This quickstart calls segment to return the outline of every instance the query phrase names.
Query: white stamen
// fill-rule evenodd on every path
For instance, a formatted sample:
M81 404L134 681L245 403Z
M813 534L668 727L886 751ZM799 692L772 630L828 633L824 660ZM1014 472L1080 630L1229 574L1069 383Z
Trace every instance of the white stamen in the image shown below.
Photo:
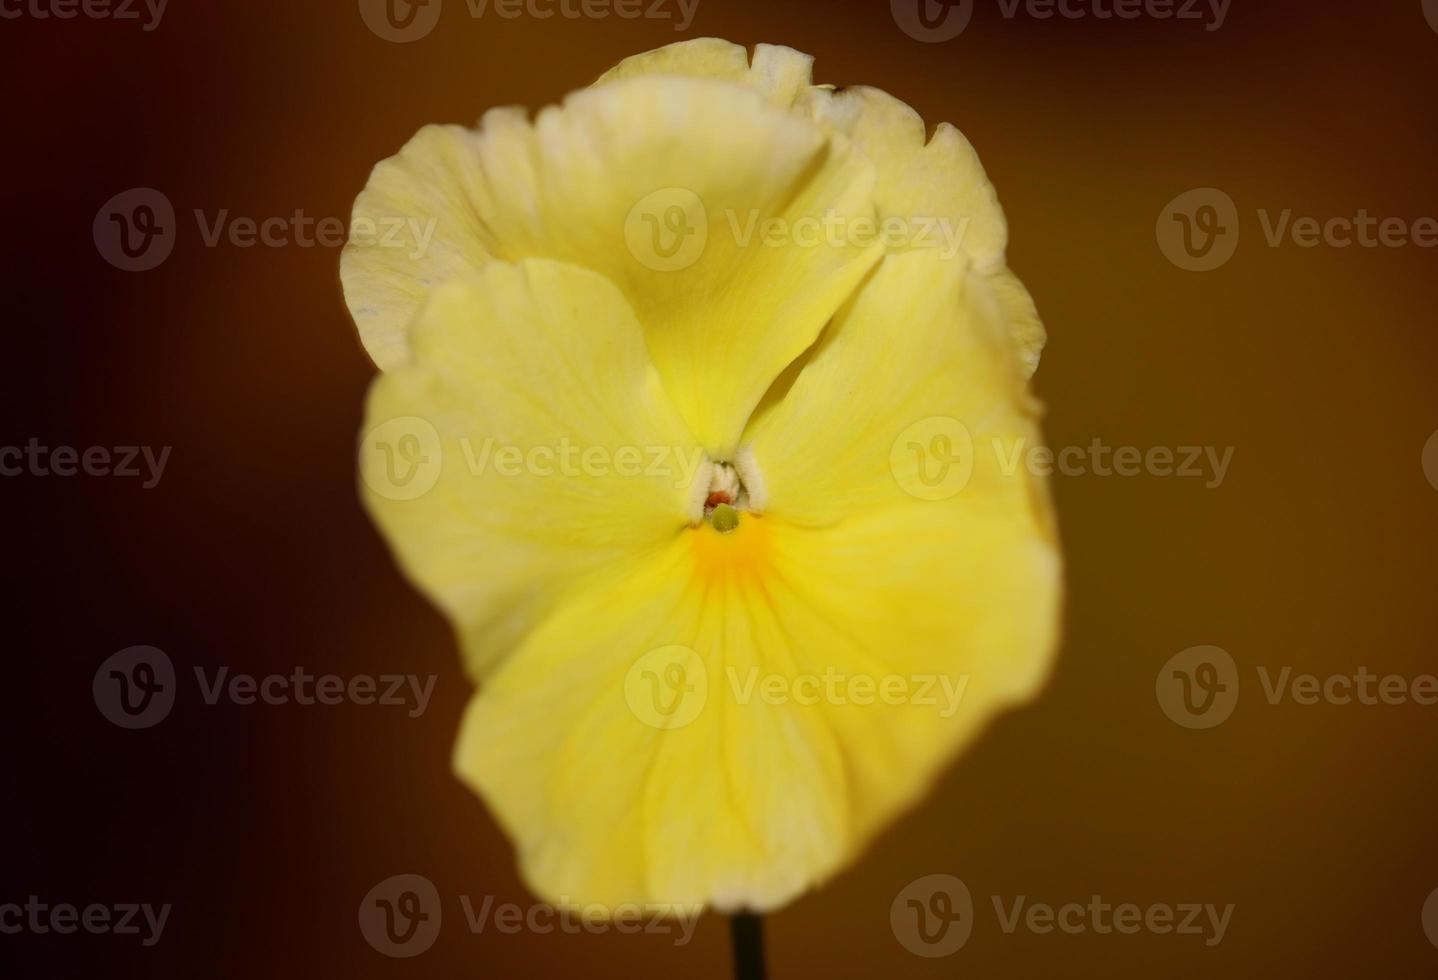
M747 494L747 510L757 514L763 512L767 505L767 489L751 448L746 446L737 453L732 464Z
M716 467L714 463L705 459L698 468L694 481L690 488L686 510L686 514L691 524L696 526L703 522L705 517L706 503Z

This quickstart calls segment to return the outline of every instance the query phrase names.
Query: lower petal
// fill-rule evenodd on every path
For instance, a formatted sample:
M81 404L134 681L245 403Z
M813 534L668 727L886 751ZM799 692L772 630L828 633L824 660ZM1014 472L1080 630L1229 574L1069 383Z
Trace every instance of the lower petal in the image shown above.
M1058 566L1053 550L1020 513L963 512L915 505L859 518L842 528L816 529L747 514L728 536L704 526L683 531L663 553L623 564L545 622L487 682L468 709L454 759L458 773L487 799L518 844L524 875L536 892L551 901L660 903L771 910L844 868L872 835L921 795L948 760L1002 707L1031 694L1046 672L1054 635Z

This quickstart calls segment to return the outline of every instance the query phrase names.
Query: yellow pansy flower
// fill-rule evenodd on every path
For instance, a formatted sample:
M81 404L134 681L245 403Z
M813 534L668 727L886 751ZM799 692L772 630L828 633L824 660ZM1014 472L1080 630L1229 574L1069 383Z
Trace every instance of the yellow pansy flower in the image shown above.
M789 48L699 39L634 57L531 120L521 109L491 109L476 129L430 125L376 170L355 204L354 224L372 232L343 253L342 283L363 344L378 365L361 452L364 500L408 576L452 621L477 686L453 755L457 773L486 799L517 847L526 881L544 898L614 907L633 902L771 910L841 869L895 816L918 801L945 764L1001 709L1034 695L1056 647L1061 568L1045 486L1014 460L1040 440L1028 383L1045 336L1030 297L1005 264L1006 223L972 146L947 123L931 135L910 107L877 90L812 85L811 58ZM424 229L423 248L385 248L383 229Z

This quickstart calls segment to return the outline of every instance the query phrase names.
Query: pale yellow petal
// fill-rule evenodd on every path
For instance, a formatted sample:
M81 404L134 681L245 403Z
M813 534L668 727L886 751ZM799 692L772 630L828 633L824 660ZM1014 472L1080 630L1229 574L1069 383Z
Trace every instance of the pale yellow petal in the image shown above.
M340 256L341 279L346 300L366 350L382 370L399 366L408 357L407 327L434 285L481 267L492 258L495 243L482 224L470 218L475 187L473 134L460 126L426 126L394 157L377 164L365 190L357 197L351 220L351 236Z
M599 78L596 84L649 75L667 75L712 78L744 83L757 89L776 105L790 108L802 97L812 83L813 57L786 46L763 44L756 45L752 61L747 50L743 46L717 38L697 38L678 42L626 58Z
M731 454L746 419L774 377L804 349L877 258L879 245L851 240L820 241L811 247L775 246L762 239L766 221L788 228L829 215L872 215L873 169L866 159L814 123L773 106L747 87L708 79L641 77L582 91L528 123L511 111L489 116L480 134L451 133L443 143L433 136L401 154L401 160L440 150L438 160L381 166L356 207L435 219L445 232L436 242L465 242L472 258L551 257L599 271L620 287L644 326L652 355L679 412L716 457ZM435 253L443 263L408 259L396 249L367 261L389 263L385 269L365 268L374 281L350 298L372 314L364 338L397 362L404 312L428 288L454 272L448 245ZM460 170L440 183L466 198L457 208L447 192L443 212L435 215L429 170Z
M786 388L776 390L752 423L747 442L765 487L765 510L802 524L832 525L851 515L917 500L943 497L952 507L997 493L1023 506L1034 478L1020 465L1026 451L1039 445L1035 402L1025 393L1022 365L1004 330L999 307L983 279L969 272L962 256L947 261L931 250L888 255L860 293L840 312Z
M518 846L526 880L550 901L638 902L766 910L778 907L855 861L865 841L913 802L996 711L1031 694L1046 673L1054 638L1058 567L1054 554L1023 511L1000 508L951 509L915 505L856 517L839 528L815 529L748 515L731 536L703 526L684 532L665 552L620 565L539 627L472 700L455 753L456 770L487 799Z
M693 486L704 456L670 403L647 353L641 329L618 289L597 274L543 259L514 265L497 262L438 288L414 322L409 363L377 378L370 395L361 458L366 503L412 580L450 615L476 673L533 628L577 579L622 557L661 547L688 523Z
M1032 376L1036 370L1046 341L1046 331L1041 321L1033 299L1024 285L1011 271L1005 269L986 277L987 284L993 290L1002 309L1012 339L1018 351L1026 376Z
M866 86L856 86L832 91L820 88L809 91L805 105L813 117L849 137L875 164L878 174L875 196L880 215L945 220L960 237L961 246L980 271L989 272L1001 267L1007 242L1007 226L995 192L972 145L959 130L947 123L939 123L931 140L927 138L923 120L913 108L881 90Z
M991 286L1005 303L1010 331L1030 374L1034 373L1046 334L1026 291L1005 265L1008 227L996 193L972 144L952 124L940 123L929 138L923 118L909 105L881 90L867 86L811 85L812 57L782 46L757 45L751 65L744 47L711 37L676 43L629 58L601 78L600 82L649 74L712 77L747 84L762 92L769 100L822 123L829 131L842 134L873 162L876 169L875 204L879 217L900 220L908 225L907 246L951 250L955 244L970 256L977 270L992 279Z
M728 695L727 667L744 668L765 658L745 606L752 588L696 580L693 538L717 534L704 525L686 534L662 554L620 565L533 633L472 699L456 749L455 768L489 803L517 844L525 878L541 897L616 905L624 902L774 908L847 856L847 794L841 758L819 712L796 713L757 701L739 705ZM703 702L665 717L664 667L679 665Z
M749 54L743 46L719 38L703 37L676 42L656 49L627 57L599 77L595 84L600 84L637 77L660 75L672 75L721 79L732 81L744 81L749 71Z

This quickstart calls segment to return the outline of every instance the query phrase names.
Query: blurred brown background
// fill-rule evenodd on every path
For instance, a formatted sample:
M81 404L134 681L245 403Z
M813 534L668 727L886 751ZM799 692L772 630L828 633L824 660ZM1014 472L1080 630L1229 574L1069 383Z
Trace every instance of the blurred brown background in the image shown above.
M692 35L784 43L817 55L816 80L877 85L964 131L981 153L1011 220L1011 262L1033 291L1052 338L1037 377L1052 446L1235 447L1226 479L1073 475L1054 479L1068 566L1067 639L1042 700L1005 718L849 872L768 920L773 976L1419 977L1438 971L1419 913L1438 882L1438 706L1267 703L1255 671L1432 674L1438 495L1420 460L1437 423L1434 248L1267 245L1258 215L1418 218L1438 214L1438 36L1418 0L1350 5L1234 0L1218 30L1207 20L1005 17L997 0L976 0L968 28L953 40L923 44L904 33L887 2L701 1L686 32L672 20L470 16L462 0L448 0L428 37L400 45L371 32L353 0L170 2L160 22L38 18L30 0L3 0L6 351L3 445L173 446L163 480L5 476L5 569L13 602L0 901L174 903L163 937L0 935L7 975L237 976L728 976L727 923L707 915L688 946L657 936L469 933L458 896L529 905L508 845L481 804L449 774L449 751L468 692L446 625L404 582L355 499L354 446L370 375L339 293L335 247L205 245L193 216L345 218L370 169L428 121L471 123L494 104L546 105L630 54ZM255 673L437 673L434 700L420 719L393 708L204 705L188 686L168 719L142 732L117 729L96 710L90 681L106 656L137 643L162 647L186 680L195 665ZM1002 932L989 901L1234 904L1232 923L1218 946L1191 935ZM445 923L435 947L415 959L387 959L365 944L355 916L368 889L397 872L426 875L443 895ZM890 903L911 880L938 872L962 877L977 905L972 939L950 958L917 957L890 930ZM160 189L179 214L174 254L150 272L121 272L98 254L91 223L111 196L136 186ZM1168 658L1199 643L1222 646L1236 661L1243 691L1230 720L1194 731L1164 717L1154 683ZM1176 267L1157 246L1155 224L1171 198L1207 186L1231 196L1243 228L1231 262L1203 274Z

